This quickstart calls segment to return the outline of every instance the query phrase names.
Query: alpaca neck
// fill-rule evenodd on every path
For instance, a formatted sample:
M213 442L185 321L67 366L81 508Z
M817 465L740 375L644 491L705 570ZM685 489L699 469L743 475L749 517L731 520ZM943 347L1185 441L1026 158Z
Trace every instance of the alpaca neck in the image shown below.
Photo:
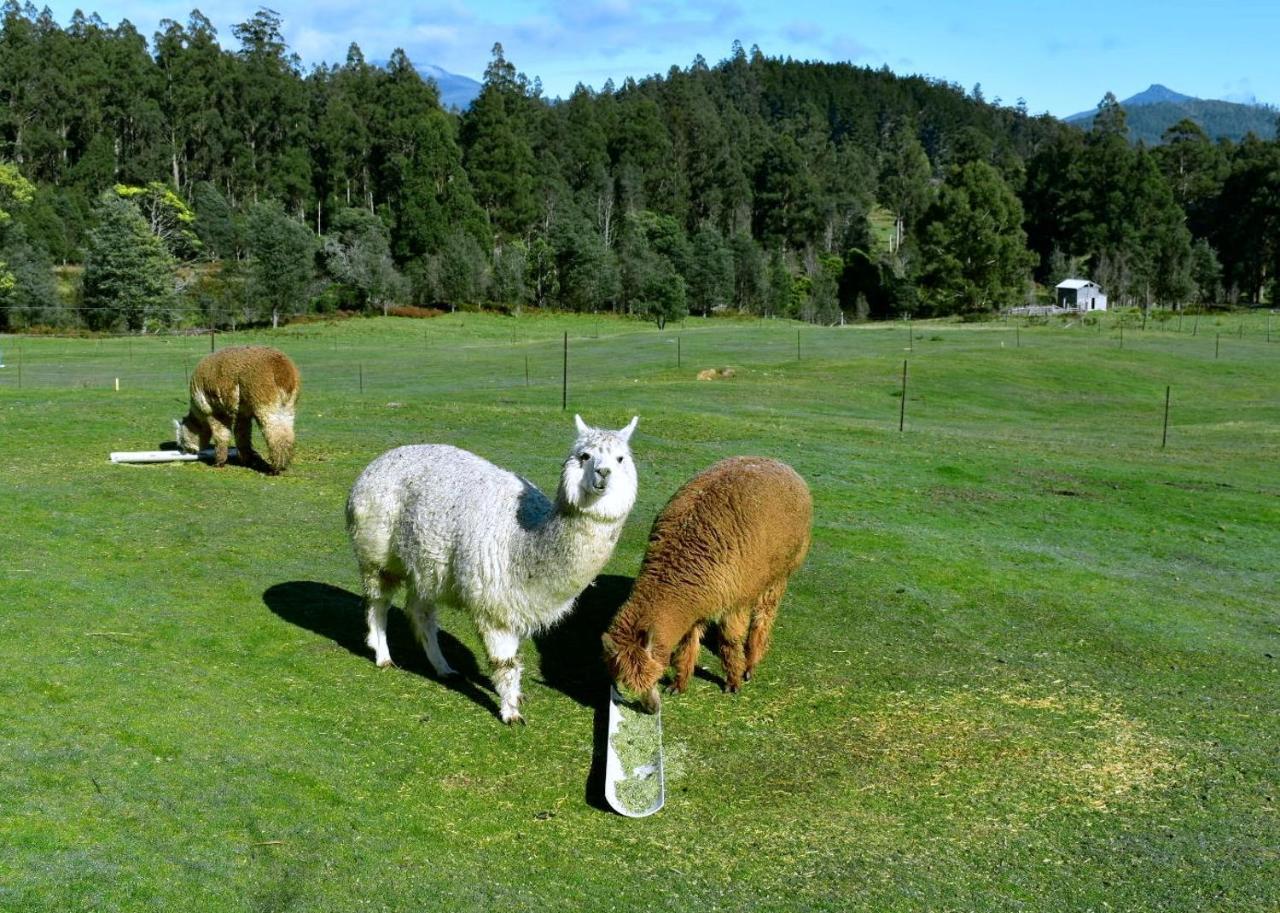
M664 668L666 659L671 653L679 639L685 632L675 632L668 630L673 620L662 608L660 599L651 597L644 586L644 582L642 578L635 582L629 596L615 618L614 627L626 637L637 643L649 642L651 655L663 661Z
M525 531L521 558L527 581L546 590L549 597L562 600L571 599L590 583L611 555L625 518L603 517L573 506L560 496L539 523Z
M609 629L607 640L611 645L610 649L616 651L617 681L634 692L646 692L655 685L666 667L672 648L662 640L662 633L654 623L657 619L648 604L634 591L616 615Z

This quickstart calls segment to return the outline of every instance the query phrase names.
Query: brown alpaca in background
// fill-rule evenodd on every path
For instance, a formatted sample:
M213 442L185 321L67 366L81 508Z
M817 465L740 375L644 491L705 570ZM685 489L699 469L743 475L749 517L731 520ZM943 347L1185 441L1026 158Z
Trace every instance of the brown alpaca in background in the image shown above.
M670 661L676 672L669 691L681 694L688 685L706 626L714 622L719 628L719 652L724 668L726 692L737 692L766 654L778 608L791 574L803 564L811 541L812 501L806 482L787 464L760 457L735 457L718 462L686 483L663 508L653 525L646 554L631 593L604 636L605 658L611 677L620 687L640 696L647 709L655 712L659 704L657 683Z
M178 446L184 452L196 452L208 446L211 438L215 449L214 466L223 466L227 462L229 441L233 434L241 462L248 466L260 461L273 474L287 469L293 455L295 406L300 387L300 375L295 365L282 351L266 346L239 346L226 348L204 357L197 365L190 379L190 410L183 419L175 421ZM254 452L252 444L252 420L257 421L267 445L266 459Z

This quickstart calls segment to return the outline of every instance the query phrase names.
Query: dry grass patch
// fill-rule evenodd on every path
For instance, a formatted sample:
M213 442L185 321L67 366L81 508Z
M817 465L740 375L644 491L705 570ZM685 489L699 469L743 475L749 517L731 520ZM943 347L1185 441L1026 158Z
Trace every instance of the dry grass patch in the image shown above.
M872 714L859 718L866 747L886 765L908 767L932 787L946 789L961 786L977 794L1006 791L1024 796L1024 811L1043 812L1054 806L1080 806L1106 812L1173 785L1182 764L1173 743L1150 732L1142 721L1131 716L1120 703L1085 686L1061 684L1047 689L1020 682L1015 685L966 687L936 696L897 694Z

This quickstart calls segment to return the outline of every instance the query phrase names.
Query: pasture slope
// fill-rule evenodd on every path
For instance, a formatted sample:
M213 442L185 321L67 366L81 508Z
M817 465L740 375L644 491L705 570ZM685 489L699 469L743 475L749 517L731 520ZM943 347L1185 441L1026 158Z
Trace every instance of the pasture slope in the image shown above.
M456 314L431 320L368 319L217 337L217 345L266 341L287 351L303 372L296 465L274 479L239 467L108 465L108 451L157 447L184 409L184 380L209 338L0 340L0 867L0 911L640 910L653 911L1215 911L1280 909L1280 474L1280 342L1267 342L1262 317L1203 319L1196 330L1118 328L932 324L813 329L780 322L691 321L665 329L609 318ZM636 413L640 497L610 565L567 624L525 645L527 728L502 727L469 620L444 612L444 652L465 680L436 682L398 611L390 633L397 668L377 670L365 645L355 566L343 531L343 500L358 471L390 446L431 440L464 446L549 488L573 434L572 413L614 428ZM707 652L688 694L664 702L669 802L659 815L635 822L601 810L598 745L603 686L597 639L639 565L650 520L679 484L718 458L755 453L787 460L809 481L815 500L814 548L783 602L770 657L738 697L719 693L719 662ZM570 333L568 411L561 412L562 333ZM902 359L910 358L904 433L898 432ZM733 379L699 383L697 370L727 365ZM1172 386L1168 445L1160 448L1165 386Z

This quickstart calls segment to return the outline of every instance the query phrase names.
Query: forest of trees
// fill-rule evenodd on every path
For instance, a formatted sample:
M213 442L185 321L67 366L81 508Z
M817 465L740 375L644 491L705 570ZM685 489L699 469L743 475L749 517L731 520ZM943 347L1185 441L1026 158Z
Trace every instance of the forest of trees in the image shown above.
M1280 141L1213 142L1190 120L1177 125L1153 148L1126 142L1125 111L1108 94L1087 132L944 82L849 65L780 60L737 45L715 66L699 58L686 68L551 101L494 46L480 95L465 113L446 111L402 50L374 65L352 44L344 64L304 70L282 39L280 17L265 8L231 29L236 48L224 47L213 25L197 10L185 24L163 20L149 43L127 20L114 27L78 12L64 28L50 14L8 0L0 27L0 330L39 325L144 332L168 326L273 322L294 314L403 307L608 310L663 320L724 310L825 322L915 314L981 316L1021 303L1070 274L1098 279L1114 303L1146 307L1275 301L1280 270Z

